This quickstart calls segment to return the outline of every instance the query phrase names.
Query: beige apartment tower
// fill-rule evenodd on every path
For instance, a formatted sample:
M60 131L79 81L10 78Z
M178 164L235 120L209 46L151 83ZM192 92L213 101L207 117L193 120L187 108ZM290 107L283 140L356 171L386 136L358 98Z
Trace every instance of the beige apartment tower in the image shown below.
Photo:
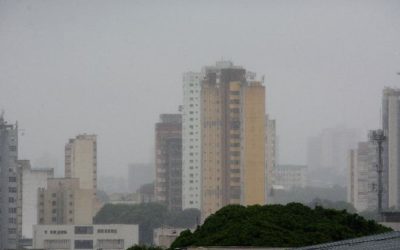
M79 183L79 179L75 178L48 178L47 188L40 188L38 192L38 220L39 224L44 224L48 225L55 224L92 224L93 214L93 189L81 189Z
M201 127L202 149L202 218L204 219L222 207L229 204L239 204L248 205L265 203L265 89L260 82L254 81L255 73L247 72L243 67L235 66L229 62L218 62L216 66L205 67L203 71L204 75L201 88Z
M65 146L65 177L70 178L78 178L79 180L80 188L85 189L92 189L95 195L97 187L97 140L96 135L92 135L82 134L73 139L70 139L68 143Z
M242 128L242 135L241 139L242 145L242 175L243 179L242 204L246 205L263 204L265 201L265 184L266 186L265 169L265 87L261 85L261 82L252 81L242 89L242 108L241 106L242 116L241 122ZM263 187L261 191L259 187Z

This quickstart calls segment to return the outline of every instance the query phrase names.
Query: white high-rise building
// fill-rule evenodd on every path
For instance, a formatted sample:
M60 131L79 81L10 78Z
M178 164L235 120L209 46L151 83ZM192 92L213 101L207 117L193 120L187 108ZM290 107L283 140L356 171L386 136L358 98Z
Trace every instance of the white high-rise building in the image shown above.
M347 199L358 211L373 210L377 209L377 195L378 182L376 166L377 155L376 146L370 142L359 142L357 149L349 150L349 175L347 187L348 193L348 198Z
M21 198L20 200L22 209L22 239L33 239L33 234L32 225L38 224L37 216L39 211L38 210L39 201L38 190L41 188L47 188L47 179L54 177L54 169L45 168L41 169L32 169L29 160L19 160L18 162L20 175L21 187L19 190Z
M393 208L400 208L400 89L386 88L383 90L382 109L382 126L387 139L384 143L383 158L383 188L384 193L383 200L383 207Z
M200 98L202 74L194 72L187 72L183 74L183 106L182 129L182 160L183 158L182 167L182 209L193 208L201 209L201 137L200 104Z

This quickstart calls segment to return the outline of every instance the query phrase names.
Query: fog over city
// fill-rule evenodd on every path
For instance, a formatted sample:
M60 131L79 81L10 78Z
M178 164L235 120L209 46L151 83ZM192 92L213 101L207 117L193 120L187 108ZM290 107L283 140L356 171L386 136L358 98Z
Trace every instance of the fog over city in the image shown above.
M319 134L323 129L341 126L358 129L365 140L367 130L381 127L380 110L383 86L400 86L400 16L400 1L317 1L83 1L11 1L0 0L0 109L4 110L7 121L18 121L20 131L19 142L19 159L30 159L35 167L55 167L58 175L64 172L64 144L79 133L98 134L98 175L124 176L130 163L154 162L154 125L161 113L176 113L182 102L182 74L187 71L199 72L204 65L211 65L220 59L229 60L258 74L258 79L265 75L266 109L270 116L277 121L277 132L279 139L279 163L306 164L308 137Z

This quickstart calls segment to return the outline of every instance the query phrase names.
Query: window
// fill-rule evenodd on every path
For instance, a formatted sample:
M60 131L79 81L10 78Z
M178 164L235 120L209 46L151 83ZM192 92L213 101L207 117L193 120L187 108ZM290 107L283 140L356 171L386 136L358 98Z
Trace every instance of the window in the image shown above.
M17 147L15 145L11 145L10 147L9 145L9 151L10 151L14 152L17 151Z
M17 188L15 187L9 187L9 192L12 193L16 193L17 192Z
M91 226L75 226L75 234L93 234L93 227Z
M9 177L9 182L16 182L16 177Z
M74 243L74 248L77 249L93 249L93 240L75 240Z

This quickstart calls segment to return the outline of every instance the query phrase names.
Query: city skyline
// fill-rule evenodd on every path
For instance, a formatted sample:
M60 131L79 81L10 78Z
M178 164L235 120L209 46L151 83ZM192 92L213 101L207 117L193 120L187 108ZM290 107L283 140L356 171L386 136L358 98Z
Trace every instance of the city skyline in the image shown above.
M221 1L208 10L207 4L173 2L169 5L138 2L123 2L110 8L110 3L99 1L93 9L89 4L64 2L59 5L52 4L2 1L0 5L0 32L5 38L0 43L0 51L3 56L0 60L0 108L5 110L9 121L18 120L21 125L21 158L31 159L33 167L55 167L57 177L63 172L63 142L72 135L86 132L99 134L99 175L124 175L128 164L134 162L151 162L153 151L152 126L160 113L175 113L177 105L182 105L181 73L215 62L222 56L247 67L265 76L267 111L277 121L280 146L279 161L283 163L305 164L307 138L322 130L342 123L349 128L358 128L365 134L369 129L379 127L380 90L385 86L396 86L400 81L398 74L400 36L396 29L400 22L398 15L400 4L394 1L339 1L325 5L312 0L300 3L255 1L252 5L236 2ZM200 37L213 37L213 42L209 43ZM249 14L246 20L234 17ZM237 37L237 29L244 37ZM222 17L218 14L229 9ZM146 18L154 13L158 17ZM118 140L125 135L126 141ZM153 101L161 98L162 103Z

